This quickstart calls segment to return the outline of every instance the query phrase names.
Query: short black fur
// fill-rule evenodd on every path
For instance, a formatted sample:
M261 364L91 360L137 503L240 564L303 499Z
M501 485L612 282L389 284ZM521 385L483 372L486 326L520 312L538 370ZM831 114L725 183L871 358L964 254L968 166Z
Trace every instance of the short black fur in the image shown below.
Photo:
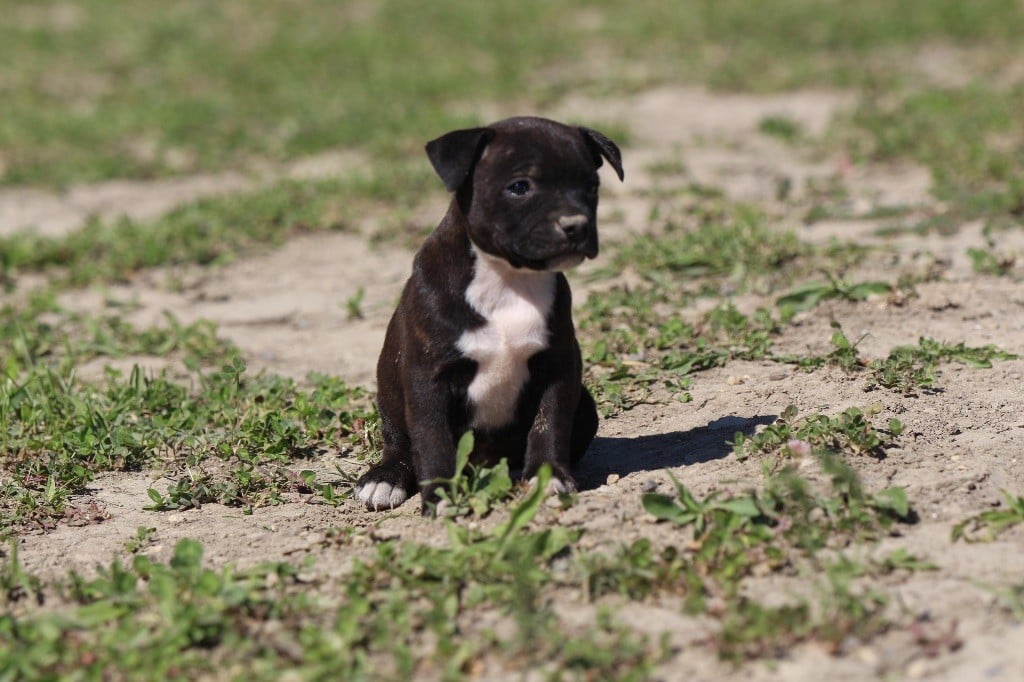
M388 328L377 368L378 400L384 446L382 461L356 483L357 492L382 482L411 496L420 489L424 514L430 512L437 499L435 481L454 475L456 440L473 426L474 408L467 394L479 367L459 350L460 337L488 323L466 298L479 257L495 257L524 272L550 273L555 291L547 318L547 346L528 359L528 380L518 396L513 418L498 427L475 428L475 446L471 461L490 464L503 457L530 478L546 462L564 490L575 490L571 469L582 457L597 431L598 417L594 401L582 383L582 363L571 315L571 293L562 269L597 255L597 169L606 158L620 179L624 176L618 147L599 132L538 118L513 118L482 128L452 131L425 146L430 162L454 196L445 217L415 255L412 272ZM529 178L531 193L525 198L503 191L516 178ZM367 506L377 508L379 500L366 500Z

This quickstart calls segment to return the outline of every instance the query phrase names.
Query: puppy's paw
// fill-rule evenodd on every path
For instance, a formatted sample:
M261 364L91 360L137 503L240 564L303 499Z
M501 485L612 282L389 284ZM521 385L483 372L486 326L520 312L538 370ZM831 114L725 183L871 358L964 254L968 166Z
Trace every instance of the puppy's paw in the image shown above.
M546 487L546 494L551 495L564 495L576 493L578 490L574 480L570 477L561 477L553 474ZM531 490L537 485L538 480L535 475L528 482Z
M355 496L366 505L367 509L374 511L393 509L401 505L415 490L415 478L409 469L398 463L380 465L370 470L359 479L354 488Z

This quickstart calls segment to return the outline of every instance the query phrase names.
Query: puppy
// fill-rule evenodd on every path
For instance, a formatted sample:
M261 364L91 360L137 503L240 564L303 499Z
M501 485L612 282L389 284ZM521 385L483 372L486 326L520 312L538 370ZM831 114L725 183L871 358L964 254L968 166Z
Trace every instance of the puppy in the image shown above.
M533 117L517 117L479 128L453 131L425 145L429 160L453 197L446 215L415 256L413 269L388 328L377 368L378 408L382 421L383 459L356 482L355 495L372 510L396 508L419 489L424 513L430 513L437 501L437 480L454 476L456 442L470 428L476 437L471 462L488 465L504 457L528 479L546 462L552 470L552 491L569 493L577 488L569 469L582 458L597 431L598 421L594 400L581 382L582 363L571 314L571 293L563 272L598 254L597 216L599 168L607 159L621 181L624 177L619 147L598 131Z

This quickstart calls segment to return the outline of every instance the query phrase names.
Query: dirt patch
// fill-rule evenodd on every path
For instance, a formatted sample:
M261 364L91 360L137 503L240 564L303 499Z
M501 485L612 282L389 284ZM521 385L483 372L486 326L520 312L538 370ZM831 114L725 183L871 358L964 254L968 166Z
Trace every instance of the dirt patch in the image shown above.
M643 405L602 423L597 441L578 473L584 489L576 505L566 510L544 508L545 519L585 530L581 546L594 549L671 532L650 522L640 502L642 491L669 490L668 469L697 494L759 480L760 462L736 460L728 442L736 431L753 432L795 404L801 412L832 412L880 401L882 419L899 418L907 433L883 460L866 456L853 463L868 487L904 486L920 520L876 551L895 544L938 565L937 572L899 574L881 582L896 609L936 628L955 628L963 646L927 652L910 632L893 632L865 644L851 642L838 659L814 646L798 647L787 660L732 669L701 645L714 622L686 617L669 601L655 605L611 603L623 622L655 635L668 631L676 654L657 674L662 679L863 679L875 677L1014 680L1024 668L1024 628L1001 609L988 586L1020 581L1024 555L1024 528L982 546L950 542L950 528L959 520L999 504L1001 490L1024 491L1024 360L1012 360L985 370L943 365L936 390L912 397L863 390L863 382L836 369L809 373L768 362L738 362L694 376L691 402ZM244 350L248 366L300 378L310 371L327 372L372 388L373 369L387 321L411 264L411 252L396 246L370 246L363 235L333 234L296 238L275 252L216 269L192 269L172 274L182 284L170 291L165 271L150 272L130 285L65 294L64 303L75 308L100 308L105 297L138 301L131 321L151 325L167 310L183 321L208 318ZM683 162L686 179L723 188L727 194L778 209L777 190L781 177L803 192L809 179L843 173L854 201L927 205L927 174L920 168L850 168L842 158L814 158L756 132L764 115L787 115L816 133L851 100L843 94L811 93L783 97L719 96L696 90L661 90L601 106L604 114L630 124L635 144L624 151L628 183L621 186L608 175L601 208L607 244L649 229L650 190L665 177L650 169L658 162ZM351 501L335 509L295 496L291 504L257 510L250 516L218 504L178 513L145 512L146 491L159 474L123 474L98 477L88 495L110 514L104 523L23 537L22 558L28 570L59 575L71 567L84 570L108 561L143 526L158 529L148 553L166 559L178 537L202 539L214 564L246 564L286 558L315 558L312 570L328 574L342 570L354 549L323 542L326 527L356 526L382 536L437 543L445 537L441 525L420 519L416 499L389 515L370 514ZM875 237L877 222L848 220L808 224L784 213L778 224L814 241L852 235L882 243L905 258L921 252L949 262L945 279L920 285L917 296L900 302L880 298L859 303L832 302L801 315L776 343L781 352L828 352L832 321L839 322L867 358L884 356L895 345L916 343L921 336L974 345L992 344L1024 356L1024 288L1016 280L975 275L963 253L982 238L974 225L951 237ZM61 232L108 205L121 212L131 210L125 198L81 188L85 210L65 205L63 214L48 214L47 200L23 193L10 210L10 194L0 196L0 213L18 209L43 231ZM556 606L568 622L593 619L596 607L569 593ZM892 280L890 260L864 264L854 275ZM573 276L577 302L584 300L588 285L585 270ZM164 186L164 210L190 192ZM362 289L361 317L351 317L346 302ZM325 473L333 463L358 471L356 463L327 458L314 466ZM557 116L589 110L578 101L558 110ZM221 191L249 181L231 177ZM191 179L176 187L205 186Z
M248 190L285 179L311 179L335 176L358 166L360 156L351 152L325 153L290 163L282 168L254 168L245 173L235 172L146 181L120 180L73 186L62 192L20 188L0 189L0 236L30 230L40 235L56 237L80 228L92 217L110 220L124 217L141 221L155 218L183 204L207 197Z

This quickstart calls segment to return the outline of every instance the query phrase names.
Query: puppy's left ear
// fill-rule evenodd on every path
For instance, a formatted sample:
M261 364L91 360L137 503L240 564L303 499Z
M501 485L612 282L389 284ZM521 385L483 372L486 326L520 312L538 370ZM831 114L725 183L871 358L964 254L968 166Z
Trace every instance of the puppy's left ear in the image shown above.
M620 181L624 180L624 172L623 170L620 151L617 145L601 133L595 130L581 126L579 129L583 134L584 138L594 155L597 167L602 166L602 158L607 159L616 172Z
M494 130L487 128L474 128L453 131L427 143L426 152L433 167L444 183L447 190L453 192L460 188L470 175L485 146L494 137Z

